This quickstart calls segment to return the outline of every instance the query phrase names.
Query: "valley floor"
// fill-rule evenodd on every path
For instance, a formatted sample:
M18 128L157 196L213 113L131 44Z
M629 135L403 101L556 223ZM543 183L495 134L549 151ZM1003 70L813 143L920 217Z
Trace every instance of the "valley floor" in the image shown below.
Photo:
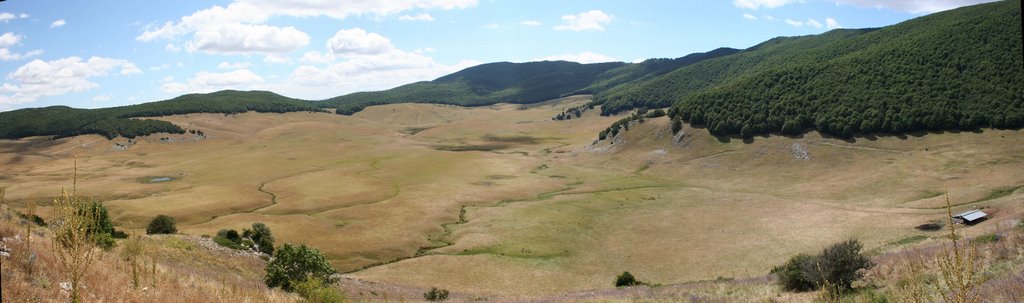
M945 219L944 192L955 205L954 211L981 208L992 218L962 231L969 236L992 233L999 223L1020 219L1024 211L1024 131L998 130L861 137L846 141L810 133L800 137L715 138L704 129L686 126L678 137L669 132L667 118L648 119L610 140L595 142L597 133L621 117L600 117L594 109L577 119L556 122L550 118L589 99L585 95L526 106L504 104L474 108L421 104L376 105L352 116L316 113L212 115L196 114L162 117L188 130L201 130L205 135L156 135L131 141L88 136L50 140L39 138L0 142L0 182L15 207L32 198L42 203L72 184L73 156L78 156L78 190L105 202L117 224L137 233L154 215L167 214L177 219L182 233L209 236L224 228L242 229L254 222L266 222L279 243L305 243L322 250L351 283L378 283L381 288L417 296L430 287L447 288L466 299L493 297L528 300L611 288L615 275L628 270L642 280L667 285L717 280L761 281L772 267L799 253L815 253L827 245L850 238L860 239L873 254L900 251L907 243L940 244L944 233L915 230L916 226ZM349 285L352 293L366 289Z

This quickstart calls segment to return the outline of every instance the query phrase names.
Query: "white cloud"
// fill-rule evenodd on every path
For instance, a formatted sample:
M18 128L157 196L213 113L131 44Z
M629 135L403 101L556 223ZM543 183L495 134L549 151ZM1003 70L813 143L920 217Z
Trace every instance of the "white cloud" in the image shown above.
M543 24L539 21L533 20L523 20L525 21L521 21L520 24L526 26L539 26Z
M332 37L327 40L327 48L331 54L341 56L369 55L385 53L394 50L394 47L389 39L376 33L369 33L360 28L355 28L351 29L344 29L340 30Z
M11 32L7 32L0 36L0 48L5 48L13 46L18 44L21 40L22 36L15 34Z
M21 13L17 16L22 19L30 17L29 16L29 14L23 13Z
M61 27L65 25L66 25L66 21L63 19L58 19L60 20L53 21L49 26L51 29Z
M209 53L234 54L262 53L267 55L291 52L308 44L309 35L292 27L277 27L264 24L272 17L277 16L308 17L325 16L337 19L344 19L351 16L369 15L378 17L391 15L414 9L438 9L447 10L468 8L476 5L478 0L418 0L372 1L353 0L337 1L309 0L236 0L225 7L214 6L157 26L147 26L142 34L136 37L137 41L173 40L185 35L192 34L192 38L185 46L191 51L201 51ZM424 18L430 15L422 14L414 17ZM282 58L275 55L271 60Z
M171 44L170 43L165 46L165 50L171 52L176 53L181 51L181 47L175 46L177 45Z
M803 24L805 24L810 27L818 28L822 28L824 25L820 22L812 18L810 18Z
M103 102L112 100L113 96L114 95L97 95L92 98L92 101L99 102Z
M835 18L826 18L826 28L831 29L842 28L842 27Z
M773 16L769 15L766 15L762 16L763 19L769 21L774 21L777 19Z
M565 15L561 17L564 23L554 27L555 30L582 31L589 30L604 31L604 25L610 23L614 17L599 10L591 10L575 15Z
M292 59L286 55L278 54L269 54L263 58L263 63L280 64L289 64L294 63Z
M217 65L218 70L219 69L243 69L247 68L251 66L251 63L247 62L242 62L230 63L225 61Z
M20 67L6 77L9 82L4 82L0 89L0 105L9 105L33 102L41 97L62 95L67 93L85 91L99 86L99 84L89 81L90 78L108 75L115 71L122 75L129 75L143 73L136 65L126 60L100 57L93 57L84 61L79 57L69 57L51 61L34 60Z
M758 20L758 18L757 17L753 15L748 13L744 13L742 16L743 18L751 20Z
M164 64L149 67L148 70L153 71L159 71L168 69L170 67L168 64L164 63Z
M760 8L773 8L780 7L793 2L796 2L796 0L734 0L733 3L736 6L740 8L747 9L756 10Z
M790 19L785 19L785 22L790 25L796 27L800 27L804 25L805 24L801 21L794 20Z
M434 21L434 19L430 14L424 13L420 13L422 14L414 15L405 15L399 16L398 20L403 21Z
M17 19L17 16L11 13L5 12L0 12L0 22L7 22L10 20Z
M234 71L222 73L200 72L195 74L193 78L189 79L187 83L171 82L161 85L161 90L168 93L200 93L216 91L227 89L252 89L263 83L263 78L256 74L246 69L239 69Z
M316 51L307 51L299 60L300 62L323 63L328 63L334 60L333 56L329 53L324 53Z
M290 52L308 45L310 38L307 34L292 27L278 27L263 25L256 25L234 23L205 27L196 32L191 40L186 43L186 49L190 52L200 51L208 53L229 54L246 54L250 53L277 54Z
M583 63L613 62L620 61L612 57L601 54L590 52L589 51L576 54L566 54L534 58L533 61L569 61Z
M997 1L998 0L903 0L836 0L837 3L853 5L858 7L879 8L891 9L891 10L907 12L915 14L931 13L972 5Z
M499 27L499 25L495 23L490 23L483 26L486 29L491 29L489 30L498 29Z

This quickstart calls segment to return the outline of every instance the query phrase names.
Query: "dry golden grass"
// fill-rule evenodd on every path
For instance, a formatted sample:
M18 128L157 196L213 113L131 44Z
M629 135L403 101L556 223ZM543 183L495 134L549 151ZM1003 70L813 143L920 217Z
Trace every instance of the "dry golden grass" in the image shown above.
M651 282L668 284L725 277L759 277L794 253L813 252L831 243L856 236L875 252L890 252L904 247L893 242L925 235L924 244L936 243L939 235L912 228L945 217L940 198L933 194L949 187L951 200L966 202L953 211L982 206L998 220L1024 212L1024 195L1020 190L989 200L993 193L1024 184L1024 131L989 130L979 133L943 133L920 136L859 138L854 142L825 138L812 132L797 139L777 136L723 140L688 125L680 142L674 142L664 117L633 126L613 144L604 141L590 147L598 132L620 117L601 117L589 110L580 120L556 121L549 119L566 108L589 101L583 96L522 107L509 104L472 108L419 104L376 105L352 116L312 113L215 115L197 114L162 117L188 129L201 129L209 138L196 142L160 144L160 135L144 138L127 151L112 151L112 143L93 135L48 141L36 139L0 142L1 183L8 185L16 207L31 199L44 201L69 178L71 153L81 156L79 186L106 203L119 226L139 229L156 214L170 214L179 221L179 230L192 235L211 234L222 228L244 229L254 222L268 223L278 242L305 243L321 249L341 272L355 271L350 277L423 289L436 286L460 293L518 296L541 296L568 291L607 288L615 274L628 270ZM969 237L988 232L991 221L963 230ZM793 144L809 151L810 161L794 158ZM173 182L147 183L138 180L158 176L174 177ZM49 214L44 202L39 211L44 218Z

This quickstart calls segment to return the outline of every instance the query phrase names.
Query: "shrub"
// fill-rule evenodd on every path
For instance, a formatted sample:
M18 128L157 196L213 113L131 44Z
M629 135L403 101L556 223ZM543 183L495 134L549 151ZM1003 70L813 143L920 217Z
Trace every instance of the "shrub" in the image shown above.
M110 251L115 245L115 241L111 234L105 233L98 233L93 236L95 240L97 246L106 251Z
M274 239L269 228L265 224L258 222L252 224L252 230L247 229L243 231L242 237L251 239L258 247L258 251L259 251L268 255L272 255L274 251Z
M222 238L229 240L237 244L240 244L242 239L238 232L236 230L230 229L221 229L221 230L217 232L216 236Z
M796 291L806 291L818 289L825 285L833 287L841 293L852 289L852 282L862 277L862 273L860 270L869 268L874 265L868 258L861 253L862 245L858 240L849 240L831 246L823 250L821 254L814 256L802 254L795 256L781 266L774 268L771 272L779 278L778 282L785 290Z
M120 230L116 230L116 228L111 234L112 237L118 239L126 239L128 238L128 234L125 232Z
M630 272L626 271L616 277L615 284L616 287L620 287L629 286L639 285L644 284L636 279Z
M146 230L147 234L172 234L177 233L176 224L175 220L171 217L166 215L158 215L148 225Z
M671 130L674 135L678 133L683 127L681 119L677 118L672 120L671 129Z
M244 249L244 247L243 247L237 243L227 238L226 238L218 236L213 238L213 241L220 246L238 250Z
M313 276L310 276L301 282L295 285L295 291L308 302L317 303L336 303L345 302L345 297L343 293L331 287L324 285L323 281Z
M447 299L449 295L449 291L445 289L439 289L433 286L430 291L424 293L424 299L431 301L442 301Z
M336 272L327 261L323 255L319 250L304 245L294 246L290 244L284 244L276 253L273 258L267 265L264 281L268 287L280 287L286 291L293 291L295 286L310 277L318 279L326 286L336 281L330 276Z
M800 254L793 257L783 265L772 269L770 272L778 277L778 282L784 290L801 292L813 290L818 287L817 281L816 262L816 258L812 256L804 254Z

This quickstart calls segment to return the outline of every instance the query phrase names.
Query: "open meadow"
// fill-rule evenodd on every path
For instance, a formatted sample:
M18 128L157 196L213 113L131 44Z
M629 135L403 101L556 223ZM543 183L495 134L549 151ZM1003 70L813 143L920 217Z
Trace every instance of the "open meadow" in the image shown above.
M153 216L164 213L177 219L180 233L213 235L222 228L243 229L258 221L269 225L278 243L305 243L320 249L347 278L420 288L439 287L483 296L536 297L581 290L610 288L616 274L629 270L645 282L671 284L714 279L760 277L796 253L813 253L834 242L859 238L870 252L894 251L909 241L937 241L944 233L915 230L916 226L944 219L946 191L956 211L982 207L993 218L964 230L969 236L992 232L994 224L1024 215L1024 131L987 129L977 132L921 133L836 139L813 132L799 137L759 136L749 139L713 137L706 129L684 126L681 135L672 135L667 117L649 119L610 139L595 143L598 133L623 116L601 117L598 108L584 112L581 118L555 122L551 117L590 100L584 95L530 105L501 104L472 108L426 104L375 105L352 116L318 113L187 114L159 118L206 136L157 134L130 141L90 135L58 139L0 140L0 182L15 207L33 199L43 205L73 183L73 156L78 156L77 190L104 202L118 226L137 234Z

